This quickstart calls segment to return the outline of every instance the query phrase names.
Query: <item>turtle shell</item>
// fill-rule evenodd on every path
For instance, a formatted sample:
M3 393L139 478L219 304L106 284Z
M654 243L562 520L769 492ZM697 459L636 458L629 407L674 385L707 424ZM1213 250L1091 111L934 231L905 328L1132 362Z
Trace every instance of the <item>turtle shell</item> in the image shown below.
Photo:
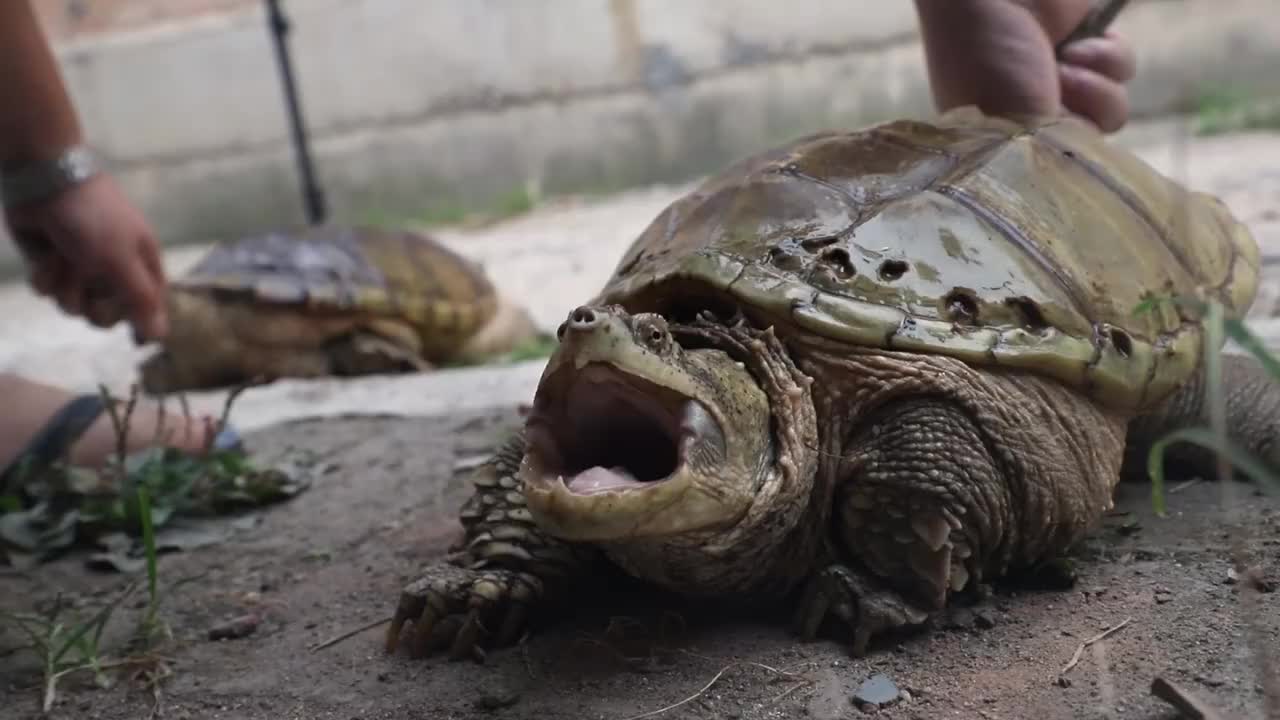
M325 224L287 232L268 232L216 245L174 285L182 289L207 292L258 303L297 307L299 311L321 314L347 313L389 317L409 323L423 336L469 337L493 317L497 306L496 291L478 264L457 254L426 234Z
M975 364L1007 366L1051 376L1112 407L1134 411L1157 402L1189 377L1201 361L1202 322L1171 303L1150 303L1162 297L1189 296L1220 301L1229 314L1244 314L1258 289L1259 251L1251 234L1217 198L1179 186L1125 149L1109 144L1097 130L1074 118L995 118L965 107L928 122L899 120L859 130L816 134L739 162L667 207L628 249L597 299L636 311L686 312L728 301L759 325L864 346L950 355Z

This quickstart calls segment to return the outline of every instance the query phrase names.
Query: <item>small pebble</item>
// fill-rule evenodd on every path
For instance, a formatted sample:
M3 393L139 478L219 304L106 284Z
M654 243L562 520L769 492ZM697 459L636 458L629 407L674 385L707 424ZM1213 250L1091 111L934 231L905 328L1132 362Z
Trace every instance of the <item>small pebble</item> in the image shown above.
M888 676L878 673L870 677L862 683L854 693L853 701L860 706L866 706L885 707L897 701L900 697L900 692L897 686Z
M1155 593L1155 602L1158 604L1164 604L1172 600L1172 595L1168 593Z
M990 629L995 627L997 623L996 616L991 610L986 609L982 609L974 612L974 622L975 626L981 629Z
M207 635L209 640L214 641L229 639L238 639L246 637L252 634L261 622L262 618L256 614L252 613L229 619L210 628Z

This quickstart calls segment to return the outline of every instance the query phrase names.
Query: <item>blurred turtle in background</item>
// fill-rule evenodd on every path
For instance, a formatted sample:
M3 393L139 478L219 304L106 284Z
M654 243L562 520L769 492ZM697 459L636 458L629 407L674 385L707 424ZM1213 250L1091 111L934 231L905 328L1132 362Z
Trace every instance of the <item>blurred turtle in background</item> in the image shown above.
M159 350L141 365L142 386L149 394L218 388L251 381L429 371L438 365L471 362L513 350L540 335L529 313L500 296L479 265L455 253L430 236L410 231L324 225L287 232L271 232L217 245L187 273L170 284L168 302L170 330Z

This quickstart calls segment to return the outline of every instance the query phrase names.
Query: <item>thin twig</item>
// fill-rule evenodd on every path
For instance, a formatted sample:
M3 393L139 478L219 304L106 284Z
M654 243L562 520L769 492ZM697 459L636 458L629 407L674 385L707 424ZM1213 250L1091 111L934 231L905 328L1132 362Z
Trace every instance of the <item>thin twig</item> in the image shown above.
M794 673L755 662L747 661L745 662L735 662L727 665L714 675L706 684L693 694L677 702L658 709L632 716L625 720L640 720L658 715L688 704L707 692L725 673L734 668L750 666L757 667L778 675L794 677ZM710 659L703 656L686 651L680 651L685 654L702 659ZM792 692L796 688L791 689L773 700L776 702Z
M1193 478L1177 485L1171 488L1167 491L1167 494L1174 494L1182 491L1201 482L1201 478Z
M1064 667L1060 673L1060 677L1064 676L1072 670L1079 662L1085 650L1096 643L1101 641L1128 625L1132 621L1132 617L1128 617L1123 621L1115 625L1080 643L1069 661Z
M391 622L392 618L388 616L351 630L342 633L318 644L311 647L310 650L314 652L330 647L361 633Z
M812 684L812 680L802 680L771 700L771 704L777 704L800 688Z
M217 423L217 432L221 432L227 425L232 407L235 402L242 393L248 389L262 383L256 379L249 382L241 384L231 389L226 397L222 411Z
M122 414L116 406L117 402L105 384L99 384L99 391L105 408L111 421L116 441L116 458L118 465L118 470L122 476L128 455L129 428L137 397L137 385L131 385L131 392Z
M168 444L166 435L167 425L167 408L165 399L162 395L158 403L158 414L156 430L153 436L153 444L163 447Z
M691 702L699 697L712 687L726 672L733 668L748 663L735 663L724 667L718 672L701 688L696 692L682 700L659 709L643 713L626 718L626 720L640 720L658 715L677 708Z
M185 392L179 392L178 397L179 405L185 422L189 427L192 416L190 404L186 395Z

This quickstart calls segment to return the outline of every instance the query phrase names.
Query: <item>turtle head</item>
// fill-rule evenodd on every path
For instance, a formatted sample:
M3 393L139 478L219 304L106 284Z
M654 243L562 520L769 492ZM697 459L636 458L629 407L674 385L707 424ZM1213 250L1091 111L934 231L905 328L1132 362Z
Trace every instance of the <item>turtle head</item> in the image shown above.
M661 314L629 314L619 307L584 306L573 310L557 332L560 342L541 378L526 426L527 447L520 473L528 508L541 528L564 540L612 543L714 532L736 526L751 507L775 460L769 399L747 368L719 349L680 347Z

